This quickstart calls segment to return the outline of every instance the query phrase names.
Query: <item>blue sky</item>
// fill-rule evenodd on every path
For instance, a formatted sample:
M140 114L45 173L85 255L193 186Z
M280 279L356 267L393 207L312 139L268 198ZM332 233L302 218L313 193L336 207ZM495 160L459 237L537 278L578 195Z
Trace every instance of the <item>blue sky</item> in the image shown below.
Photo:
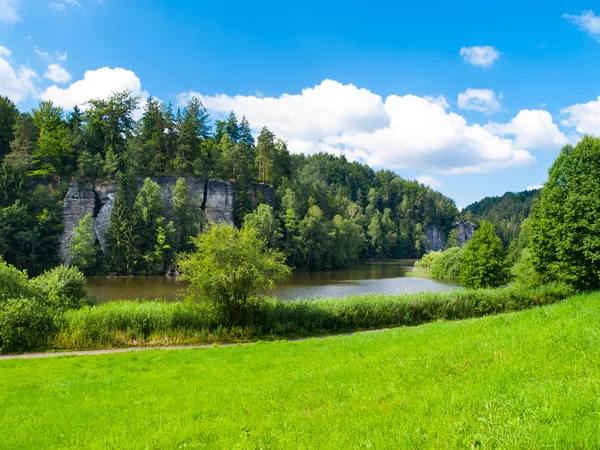
M9 95L23 109L30 109L41 99L50 99L66 108L126 87L143 96L149 93L178 106L191 95L200 95L216 118L230 110L247 115L253 127L268 126L289 143L290 149L309 153L322 150L341 153L379 168L390 168L407 178L417 178L455 199L459 207L478 199L541 184L562 144L577 141L583 133L600 134L600 7L590 2L385 2L239 2L75 0L0 0L0 95Z

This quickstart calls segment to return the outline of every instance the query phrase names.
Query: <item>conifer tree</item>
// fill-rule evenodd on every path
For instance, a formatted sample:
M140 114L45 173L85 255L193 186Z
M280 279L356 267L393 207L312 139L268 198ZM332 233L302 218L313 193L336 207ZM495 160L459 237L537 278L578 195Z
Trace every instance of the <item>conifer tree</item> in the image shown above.
M110 223L106 235L109 257L110 269L120 274L133 274L139 256L136 239L138 221L134 205L136 200L137 190L136 176L130 169L122 175L112 211Z
M173 212L175 232L175 251L182 252L190 251L193 247L191 243L190 238L197 235L203 228L205 224L204 214L200 208L199 199L191 198L189 186L184 178L179 178L176 183L173 195Z

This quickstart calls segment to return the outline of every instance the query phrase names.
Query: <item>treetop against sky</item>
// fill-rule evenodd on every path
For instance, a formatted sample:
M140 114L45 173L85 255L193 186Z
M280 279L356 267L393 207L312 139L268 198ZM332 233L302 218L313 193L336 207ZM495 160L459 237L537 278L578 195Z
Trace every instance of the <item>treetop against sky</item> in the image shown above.
M287 141L290 151L309 153L325 151L398 172L402 177L415 178L456 199L460 207L486 196L521 190L544 183L549 166L563 145L578 141L583 134L600 134L600 94L594 73L600 70L600 19L589 2L505 2L483 5L479 2L410 4L370 4L303 2L301 7L272 2L158 2L99 0L0 0L0 94L10 97L24 111L45 99L67 109L127 88L144 100L150 94L179 108L193 95L198 94L215 120L233 111L240 117L245 115L256 132L265 126Z

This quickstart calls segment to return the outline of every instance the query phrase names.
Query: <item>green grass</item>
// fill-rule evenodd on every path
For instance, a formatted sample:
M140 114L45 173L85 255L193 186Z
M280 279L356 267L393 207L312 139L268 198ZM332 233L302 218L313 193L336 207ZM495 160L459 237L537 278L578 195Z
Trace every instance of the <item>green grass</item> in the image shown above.
M361 335L192 350L158 350L112 355L0 361L0 448L66 448L294 448L599 448L600 440L600 292L570 299L561 303L514 313L462 321L440 322Z

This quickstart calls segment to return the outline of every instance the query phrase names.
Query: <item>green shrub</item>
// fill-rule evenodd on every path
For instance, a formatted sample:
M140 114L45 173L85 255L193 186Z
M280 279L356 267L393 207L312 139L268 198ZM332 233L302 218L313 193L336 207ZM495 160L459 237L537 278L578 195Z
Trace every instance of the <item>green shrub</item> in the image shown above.
M523 286L538 286L543 284L543 279L534 266L533 257L529 248L524 248L517 262L511 269L511 273L513 277L513 283Z
M480 227L474 234L472 239L465 245L462 260L460 272L460 281L462 285L468 288L475 288L498 287L506 284L509 280L510 274L505 252L500 239L495 233L493 225L489 222L483 221Z
M451 247L438 254L431 264L430 273L431 278L442 280L454 280L458 281L460 278L460 274L463 251L463 249L459 247Z
M189 282L188 292L190 299L209 302L223 313L223 322L229 325L238 325L246 321L252 297L259 295L275 287L276 283L284 281L289 277L291 270L284 263L284 255L277 251L268 249L265 241L259 238L256 231L252 228L237 229L230 224L211 225L208 231L191 239L198 251L183 256L178 259L178 265L183 279Z
M11 298L22 296L30 298L34 296L34 294L29 283L29 280L25 271L20 271L13 266L8 264L0 257L0 303L1 303Z
M79 308L85 304L87 293L86 284L86 280L82 272L74 267L58 266L31 280L30 283L40 294L42 301L53 308L62 309Z
M55 313L48 307L34 300L22 297L5 300L0 306L0 353L5 353L31 350L40 347L46 346L56 330Z

